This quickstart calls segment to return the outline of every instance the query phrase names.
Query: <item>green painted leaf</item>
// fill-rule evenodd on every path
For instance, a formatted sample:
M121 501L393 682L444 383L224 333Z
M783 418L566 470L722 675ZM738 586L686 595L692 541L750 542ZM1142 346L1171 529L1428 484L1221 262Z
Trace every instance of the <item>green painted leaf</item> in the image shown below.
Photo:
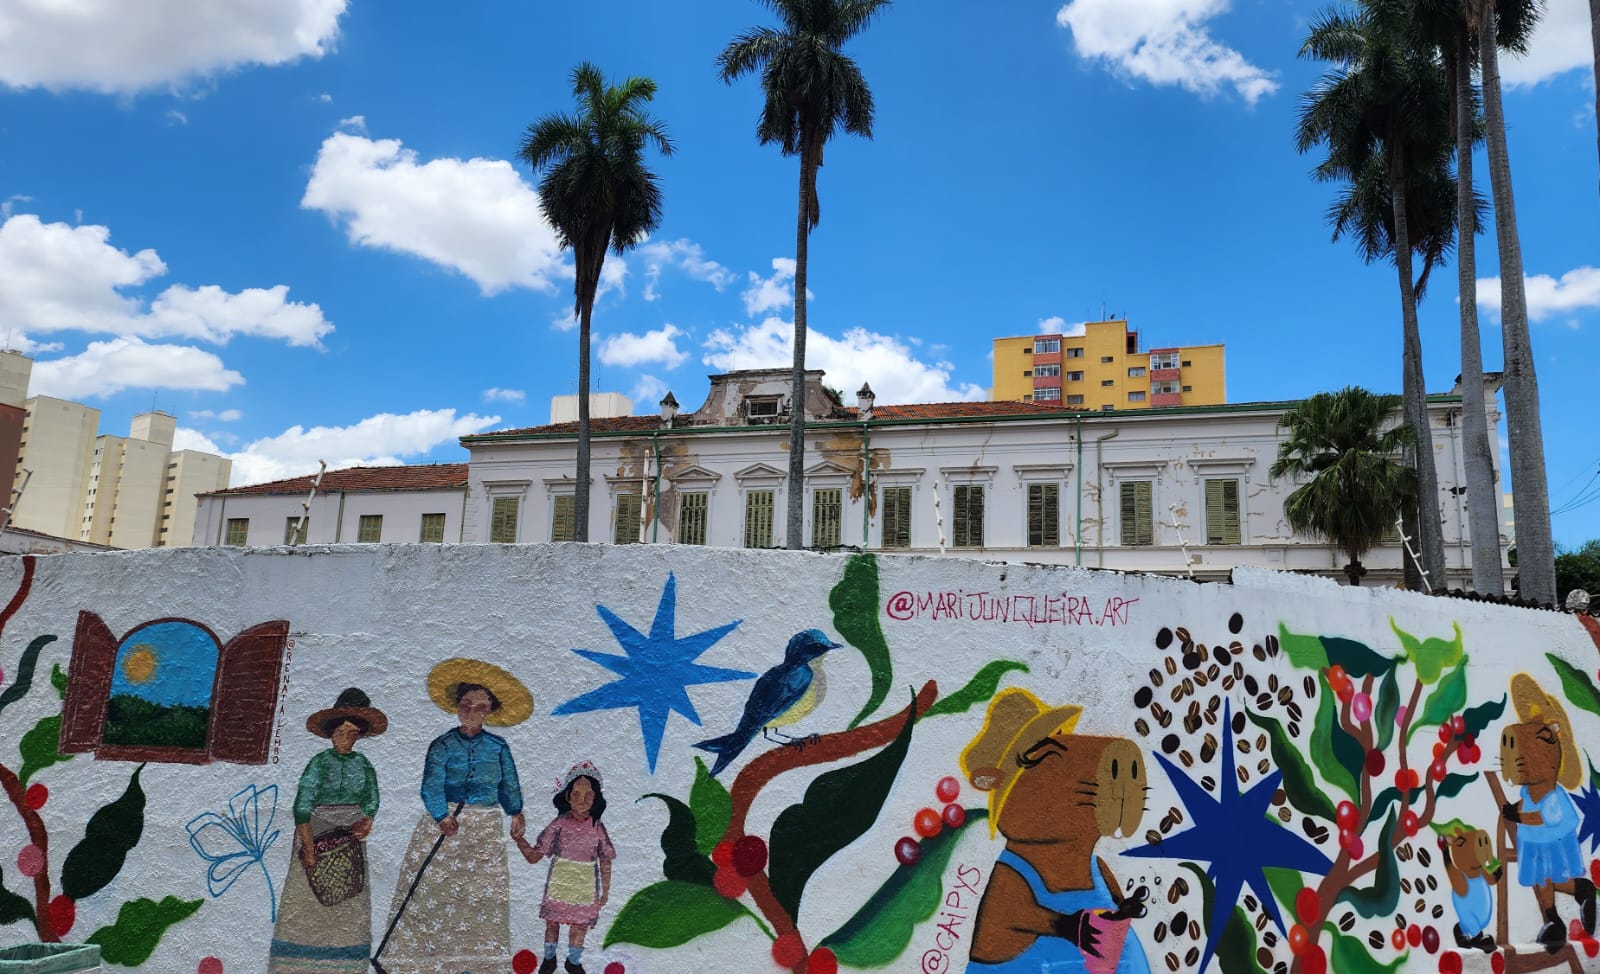
M1388 916L1394 912L1400 893L1398 862L1393 847L1393 832L1397 828L1398 816L1390 814L1370 855L1378 857L1372 885L1364 887L1347 886L1339 893L1336 902L1347 903L1362 917Z
M1217 946L1216 959L1223 974L1262 974L1263 969L1256 960L1257 946L1256 932L1244 910L1236 906L1229 916Z
M1311 761L1329 785L1342 791L1353 800L1359 800L1360 769L1353 770L1345 765L1335 745L1336 738L1350 738L1338 723L1338 700L1329 688L1326 677L1319 674L1318 707L1310 734L1309 751Z
M143 965L151 956L167 929L197 912L203 904L203 900L182 900L170 895L158 902L143 897L123 904L114 923L96 930L85 942L100 945L102 958L107 963L131 967Z
M1439 799L1445 799L1455 797L1468 785L1478 779L1479 774L1475 772L1470 774L1448 774L1444 780L1439 783L1437 794Z
M1004 674L1013 671L1029 672L1028 666L1020 662L1008 660L995 660L987 664L960 690L934 703L923 716L924 718L945 714L964 713L974 705L985 704L993 697Z
M1546 657L1555 669L1567 698L1577 708L1600 715L1600 692L1587 674L1579 670L1563 659L1551 653L1547 653Z
M1490 723L1500 718L1506 706L1507 696L1503 694L1499 701L1489 701L1463 711L1463 717L1465 725L1465 733L1474 737L1480 736Z
M1464 659L1462 632L1458 624L1453 623L1454 639L1448 640L1432 637L1422 640L1405 631L1391 618L1391 628L1396 634L1416 669L1419 677L1424 684L1431 684L1439 679L1444 670L1459 665Z
M892 681L892 659L879 622L879 581L876 557L868 552L852 556L848 561L842 578L830 592L829 604L834 614L834 627L846 641L861 652L867 663L871 679L871 688L867 702L848 726L853 728L874 713L887 697Z
M1321 640L1330 664L1340 665L1349 677L1381 676L1394 670L1395 660L1378 653L1363 643L1342 637L1322 636Z
M58 662L52 665L51 678L51 683L60 698L64 700L66 694L68 683L67 675Z
M123 866L126 854L140 842L144 819L145 798L139 779L144 765L140 764L134 771L122 796L97 810L86 825L84 837L67 855L61 871L61 888L63 893L75 901L80 901L96 893L112 881Z
M70 760L73 755L63 755L58 752L61 718L59 714L43 718L31 729L24 734L18 744L23 761L18 774L21 782L26 785L33 774L54 764Z
M1331 936L1327 969L1342 974L1395 974L1409 957L1409 952L1401 955L1385 966L1373 958L1362 940L1342 934L1334 924L1328 922L1324 928Z
M1281 724L1276 719L1247 710L1245 712L1250 721L1268 732L1273 763L1283 772L1282 784L1290 803L1301 812L1331 820L1335 818L1334 804L1318 786L1310 768L1289 739Z
M659 793L649 793L640 798L659 798L668 808L669 819L661 834L660 845L664 855L663 874L666 879L710 886L715 872L715 864L697 848L696 816L686 804L671 796Z
M6 888L3 883L3 871L0 871L0 926L25 921L37 927L35 912L31 902L26 898Z
M1407 745L1422 727L1438 726L1465 706L1467 696L1466 673L1466 657L1429 692L1421 713L1412 721L1407 736Z
M1399 790L1393 785L1376 794L1366 824L1370 824L1386 814L1390 805L1400 800L1401 796ZM1414 805L1425 790L1419 787L1410 791L1409 802Z
M1290 633L1284 625L1280 622L1279 640L1280 648L1294 667L1320 670L1329 667L1329 662L1326 650L1320 637L1313 635L1305 635Z
M691 788L689 805L695 824L695 845L701 853L709 855L726 832L731 818L732 802L727 788L719 781L711 776L702 759L697 756L695 780Z
M1375 741L1378 752L1386 751L1394 735L1399 705L1399 698L1397 674L1399 668L1391 668L1384 676L1380 683L1378 695L1373 714L1373 724L1376 734Z
M1301 889L1306 885L1303 874L1297 870L1279 867L1264 867L1262 871L1268 885L1275 897L1285 909L1286 913L1293 915L1295 908L1295 899Z
M805 885L818 867L866 832L875 821L891 789L908 750L916 719L914 703L902 730L888 746L861 762L821 774L808 787L801 803L790 806L777 816L770 833L769 877L774 896L791 916L797 916Z
M653 948L673 948L722 928L745 916L754 916L739 901L727 899L706 886L669 880L651 885L634 894L622 908L606 933L603 949L621 943Z
M889 965L897 959L910 941L916 926L934 915L944 900L943 875L963 830L987 816L984 809L968 809L965 823L957 829L945 829L936 836L920 840L921 856L912 866L901 865L844 925L821 941L821 945L832 949L841 964L856 967L879 967Z
M56 640L56 635L41 635L33 640L22 653L18 663L14 682L0 694L0 712L30 691L39 654L46 645Z

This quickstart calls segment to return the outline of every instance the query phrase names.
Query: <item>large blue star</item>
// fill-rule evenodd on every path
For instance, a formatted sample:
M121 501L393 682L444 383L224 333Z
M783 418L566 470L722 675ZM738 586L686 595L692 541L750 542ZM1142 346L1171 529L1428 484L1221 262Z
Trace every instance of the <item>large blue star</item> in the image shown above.
M1267 867L1282 867L1325 876L1333 863L1313 845L1266 815L1283 773L1276 769L1243 795L1239 793L1233 758L1234 750L1230 703L1224 711L1223 764L1219 779L1219 794L1216 799L1160 754L1155 755L1170 779L1193 825L1155 844L1125 851L1123 856L1210 861L1207 873L1216 888L1204 952L1197 971L1205 971L1244 886L1250 886L1282 933L1285 925L1263 871Z
M698 726L702 722L686 691L689 685L751 679L755 673L701 665L694 660L743 621L739 620L678 639L675 634L676 577L669 573L649 634L643 634L604 605L596 604L597 613L606 623L626 655L616 655L575 648L577 654L618 674L619 678L560 704L553 712L556 716L611 709L637 708L650 772L655 770L669 712L677 711Z

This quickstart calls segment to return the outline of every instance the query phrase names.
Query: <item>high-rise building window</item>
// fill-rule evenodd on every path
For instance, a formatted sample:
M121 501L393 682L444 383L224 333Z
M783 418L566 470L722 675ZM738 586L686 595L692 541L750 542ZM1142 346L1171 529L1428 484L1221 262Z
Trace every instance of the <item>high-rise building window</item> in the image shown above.
M1147 546L1153 544L1153 482L1146 480L1134 481L1123 481L1120 485L1121 529L1121 544L1127 546Z
M1085 396L1081 395L1069 395L1067 398L1067 405L1084 405Z
M447 516L443 513L426 513L421 515L419 542L424 543L443 543Z
M1130 391L1128 394L1128 400L1131 402L1144 402L1147 398L1147 394L1142 391Z
M1080 371L1073 371L1067 373L1066 377L1067 381L1071 382L1084 381L1084 372Z
M1044 354L1058 353L1061 347L1059 338L1041 338L1034 341L1034 352Z
M1036 390L1036 399L1039 401L1060 401L1061 397L1061 389L1057 387L1048 387Z
M1241 530L1239 481L1235 479L1207 479L1205 483L1206 525L1206 544L1211 545L1236 545L1242 543Z
M1085 353L1083 347L1069 347L1066 351L1066 358L1083 358Z
M841 542L842 488L827 488L813 490L811 547L825 549L837 547Z
M707 544L707 530L709 494L704 491L679 494L679 514L676 541L681 544L703 545Z
M381 539L383 516L379 515L360 515L358 523L358 534L357 539L358 543L378 543Z
M1131 367L1126 371L1129 378L1140 378L1146 376L1146 367Z
M982 548L984 544L984 487L980 484L959 484L954 486L952 510L952 543L954 547Z
M911 526L911 498L912 490L909 486L883 487L882 494L881 533L881 547L886 548L910 548Z
M1059 363L1051 363L1049 364L1042 364L1034 366L1032 373L1035 377L1053 377L1061 375L1061 367Z
M774 492L770 490L751 490L745 494L744 548L773 548L773 522Z
M1051 547L1059 546L1059 485L1054 483L1030 483L1028 487L1027 525L1029 546L1036 547L1042 546Z
M494 497L491 507L491 516L489 536L489 543L500 543L505 544L516 543L517 539L520 498L513 496Z

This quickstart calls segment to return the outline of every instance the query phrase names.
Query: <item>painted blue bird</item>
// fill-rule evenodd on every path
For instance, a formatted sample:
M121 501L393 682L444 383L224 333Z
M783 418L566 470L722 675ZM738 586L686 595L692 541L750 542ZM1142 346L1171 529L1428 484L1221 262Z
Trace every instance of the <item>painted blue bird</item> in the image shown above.
M759 731L765 737L769 729L794 723L812 712L823 698L826 687L820 660L826 652L841 647L815 628L797 633L789 640L783 661L765 672L756 682L745 705L740 721L732 733L697 743L693 746L717 755L710 774L717 775L745 749Z

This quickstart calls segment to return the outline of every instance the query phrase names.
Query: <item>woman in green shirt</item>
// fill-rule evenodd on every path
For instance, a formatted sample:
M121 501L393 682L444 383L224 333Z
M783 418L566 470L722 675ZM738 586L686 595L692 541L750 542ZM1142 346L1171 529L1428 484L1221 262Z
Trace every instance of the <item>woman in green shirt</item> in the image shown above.
M358 974L365 971L371 950L371 915L364 845L379 805L377 778L370 761L353 750L357 739L384 733L387 717L371 705L367 694L354 687L341 692L334 707L313 713L306 722L308 732L331 741L332 747L313 756L301 775L294 802L295 834L293 857L284 887L269 956L269 974Z

